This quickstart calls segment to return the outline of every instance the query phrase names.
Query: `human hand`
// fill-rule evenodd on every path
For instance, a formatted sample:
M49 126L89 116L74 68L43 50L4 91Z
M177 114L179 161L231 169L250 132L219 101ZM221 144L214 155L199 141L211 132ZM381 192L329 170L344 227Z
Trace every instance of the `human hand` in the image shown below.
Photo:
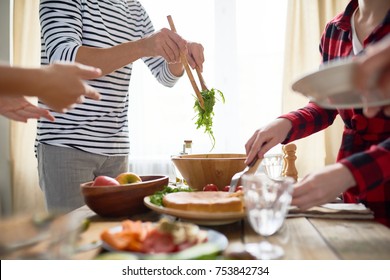
M187 45L188 52L187 55L187 59L190 66L194 69L199 66L199 69L202 73L203 69L203 64L205 60L204 57L204 49L202 45L198 43L190 42Z
M296 184L295 185L291 204L303 210L316 206L324 204L332 201L349 188L355 186L356 182L350 171L343 165L339 163L337 163L325 167L319 171L309 174Z
M101 70L96 68L76 63L56 63L42 68L43 73L42 80L38 81L41 87L37 95L42 102L55 111L63 113L72 108L77 103L82 103L84 96L97 100L100 98L100 94L93 88L83 81L85 79L91 79L98 78L101 74Z
M169 63L180 63L180 52L187 54L187 41L183 39L180 35L166 28L160 30L143 39L146 56L162 56Z
M245 145L247 157L245 164L249 165L257 156L260 160L263 158L265 153L273 147L278 144L284 141L292 127L291 121L283 118L278 118L266 126L255 131L255 132Z
M24 97L18 97L0 96L0 114L8 118L16 121L25 122L29 119L38 119L42 117L47 119L54 122L54 118L49 111L38 107L32 104Z
M367 48L365 54L362 56L357 58L358 66L356 70L355 82L358 88L363 94L365 99L370 99L370 94L373 94L373 91L378 91L386 98L390 99L390 37L388 36L387 38ZM368 117L374 117L382 108L387 116L390 116L390 106L380 107L371 107L364 105L364 114Z

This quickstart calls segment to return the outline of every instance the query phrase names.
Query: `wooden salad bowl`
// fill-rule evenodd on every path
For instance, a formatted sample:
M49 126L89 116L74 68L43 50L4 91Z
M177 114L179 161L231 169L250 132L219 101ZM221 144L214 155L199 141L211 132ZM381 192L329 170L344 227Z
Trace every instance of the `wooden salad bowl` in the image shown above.
M223 190L224 187L230 184L233 175L238 172L242 171L246 166L245 162L246 158L246 154L192 154L190 155L181 155L172 157L172 161L190 187L196 190L202 190L205 185L210 184L215 184L219 190Z

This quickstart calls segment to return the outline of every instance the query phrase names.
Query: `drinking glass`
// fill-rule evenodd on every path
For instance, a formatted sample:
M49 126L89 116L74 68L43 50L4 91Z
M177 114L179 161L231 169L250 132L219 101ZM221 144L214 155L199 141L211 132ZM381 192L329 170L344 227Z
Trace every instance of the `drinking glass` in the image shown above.
M266 174L270 177L275 179L281 177L284 165L284 155L282 154L267 154L269 155L265 155L262 161L262 164L264 168Z
M266 238L277 232L283 224L292 198L292 192L294 180L289 177L280 177L276 179L271 178L264 173L257 173L259 174L245 175L242 178L244 195L244 199L247 216L253 230L258 234L264 237L264 240L259 243L250 243L246 244L246 250L258 259L278 259L284 255L283 249L279 246L270 243Z
M76 244L82 225L81 214L73 213L64 214L60 213L56 214L50 214L43 212L17 215L4 219L0 219L0 259L7 259L70 259L76 251Z

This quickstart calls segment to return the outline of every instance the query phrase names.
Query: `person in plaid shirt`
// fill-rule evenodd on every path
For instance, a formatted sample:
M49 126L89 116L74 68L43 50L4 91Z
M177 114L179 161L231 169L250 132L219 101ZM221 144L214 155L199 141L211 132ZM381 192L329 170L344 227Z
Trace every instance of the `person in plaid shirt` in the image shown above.
M332 124L338 113L344 121L344 129L342 141L336 163L329 165L318 171L309 174L296 184L294 190L292 204L302 209L332 201L343 192L343 200L348 203L363 203L374 212L375 220L390 227L390 117L385 115L383 109L371 118L365 116L362 109L347 109L331 110L322 108L310 101L305 107L281 116L261 129L256 130L245 146L247 154L247 163L252 162L255 157L262 158L269 149L280 143L285 144L312 134L326 128ZM327 61L360 54L368 45L376 43L385 37L390 31L390 1L386 0L351 0L344 12L332 19L327 25L321 39L320 50L324 63Z

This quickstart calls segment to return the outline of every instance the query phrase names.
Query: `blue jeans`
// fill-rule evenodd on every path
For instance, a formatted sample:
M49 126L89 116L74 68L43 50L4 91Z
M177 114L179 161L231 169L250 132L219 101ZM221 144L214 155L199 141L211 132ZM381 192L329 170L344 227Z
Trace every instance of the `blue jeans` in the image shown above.
M85 204L80 189L80 184L94 180L96 176L105 175L115 178L118 174L128 171L128 156L107 156L89 153L66 147L61 147L43 144L39 144L37 148L38 163L39 183L42 190L44 192L46 205L48 211L63 211L67 212L79 208Z

